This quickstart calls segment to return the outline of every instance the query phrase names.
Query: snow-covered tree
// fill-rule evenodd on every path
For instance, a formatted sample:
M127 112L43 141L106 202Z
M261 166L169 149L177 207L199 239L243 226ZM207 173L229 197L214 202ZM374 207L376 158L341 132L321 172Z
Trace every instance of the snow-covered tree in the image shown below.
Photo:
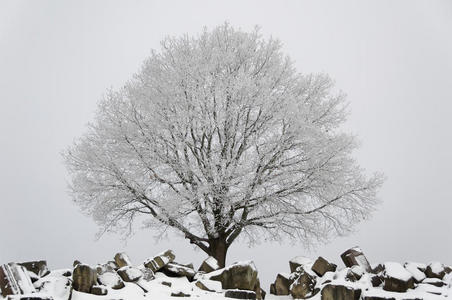
M74 201L106 230L130 229L135 219L161 233L171 228L183 234L190 242L217 259L220 265L224 267L227 250L239 235L254 243L258 237L275 240L287 237L305 243L326 239L333 234L344 234L371 212L377 203L376 192L383 180L378 174L367 177L351 155L357 145L354 137L340 129L347 115L343 94L334 90L332 80L325 74L304 75L297 72L292 61L282 53L280 41L262 38L257 30L251 33L243 32L225 24L196 37L166 38L160 52L153 52L136 75L119 90L111 92L100 102L94 122L90 124L87 132L64 153L71 179Z

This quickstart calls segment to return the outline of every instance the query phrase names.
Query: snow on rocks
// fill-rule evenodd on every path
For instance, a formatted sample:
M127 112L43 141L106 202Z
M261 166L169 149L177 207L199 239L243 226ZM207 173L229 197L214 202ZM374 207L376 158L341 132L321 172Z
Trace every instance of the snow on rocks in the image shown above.
M356 246L350 249L349 249L342 254L341 257L345 265L345 266L350 267L357 265L363 267L366 272L370 272L373 270L372 269L367 259L364 254L360 248Z
M123 281L119 275L115 272L106 272L98 276L97 280L99 284L103 285L112 289L120 289L124 287L125 286Z
M431 262L427 267L425 273L428 278L435 278L442 279L445 275L445 269L443 265L441 263L437 262Z
M152 258L153 259L148 259L144 262L144 266L150 269L154 272L158 271L159 270L169 263L174 261L175 257L174 253L170 250L168 250L164 252Z
M404 264L404 268L409 272L410 272L414 279L416 283L422 282L426 277L425 273L419 269L419 265L416 263L408 262ZM425 271L425 268L424 269Z
M73 272L72 276L73 282L72 287L77 291L86 293L90 293L91 289L92 286L96 284L97 280L97 275L96 271L89 266L81 263L76 265Z
M26 294L35 292L35 289L31 281L31 279L26 268L15 263L8 263L0 266L0 285L1 291L3 296L12 295Z
M335 272L337 267L337 265L330 263L322 257L318 257L318 259L316 260L311 268L317 275L321 277L322 276L327 272Z
M412 274L404 268L401 264L394 262L385 262L384 280L384 284L383 289L387 291L398 292L405 292L409 289L414 287L414 280Z
M302 266L306 269L310 269L312 266L314 262L313 263L312 259L302 256L297 256L293 258L289 261L290 272L292 273L295 272L298 267Z
M219 269L219 266L217 261L214 257L210 256L208 258L203 261L198 270L206 273L209 273Z
M122 252L121 253L117 253L114 257L115 263L117 264L118 268L121 268L125 266L131 266L132 264L131 260L130 259L126 253Z
M125 266L119 269L118 268L117 274L121 277L123 281L128 282L134 282L139 280L143 275L143 273L137 268L136 268L129 266Z
M199 288L206 291L215 292L221 292L222 290L222 286L221 282L213 280L203 279L201 279L196 281L195 285Z

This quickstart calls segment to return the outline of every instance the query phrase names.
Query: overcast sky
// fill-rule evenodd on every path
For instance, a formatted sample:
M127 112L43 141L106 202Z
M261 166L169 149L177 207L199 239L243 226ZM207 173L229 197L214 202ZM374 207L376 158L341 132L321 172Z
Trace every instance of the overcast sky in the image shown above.
M439 261L452 264L452 25L452 1L359 1L159 1L0 1L0 234L0 263L47 258L51 268L70 267L75 258L93 265L111 259L116 251L127 251L135 263L168 248L174 249L178 261L199 263L205 256L181 238L171 237L156 243L150 231L139 231L125 243L115 234L95 240L96 227L91 219L81 214L67 194L67 175L59 153L84 132L86 123L92 120L97 102L109 87L118 88L137 71L142 62L166 35L198 34L204 26L212 27L229 21L232 26L248 30L259 24L264 35L279 38L301 72L326 72L334 78L338 87L348 94L351 112L346 128L360 137L363 146L355 154L362 166L369 170L385 172L387 180L379 195L383 202L370 220L359 225L354 234L335 239L310 251L299 243L261 244L251 248L239 243L231 248L227 262L250 259L256 263L266 290L278 272L288 272L288 259L298 255L317 257L321 255L341 265L339 255L349 247L360 245L372 263L388 261Z

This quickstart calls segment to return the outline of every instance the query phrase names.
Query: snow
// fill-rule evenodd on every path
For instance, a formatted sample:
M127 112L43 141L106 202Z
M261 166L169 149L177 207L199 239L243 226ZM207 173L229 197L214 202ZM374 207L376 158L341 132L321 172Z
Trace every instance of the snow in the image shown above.
M439 262L433 262L429 264L430 268L431 268L433 273L438 274L444 271L444 266Z
M425 279L426 277L426 275L422 272L420 271L418 267L419 265L415 263L407 262L404 267L409 272L410 272L416 281L419 282Z
M290 262L298 264L303 266L306 265L311 265L313 264L313 260L309 258L302 256L296 256L290 260Z
M387 262L383 265L385 265L385 272L386 276L406 281L410 280L412 278L412 274L405 269L400 263L392 262Z
M103 283L104 285L109 286L115 286L118 282L122 281L117 273L110 272L106 272L98 276L99 280L99 281Z
M219 266L217 261L214 257L210 256L205 260L205 261L207 265L208 265L213 269L215 270L219 269Z
M200 282L208 289L217 292L221 292L222 290L222 285L220 281L211 280L205 279L200 279L199 282Z

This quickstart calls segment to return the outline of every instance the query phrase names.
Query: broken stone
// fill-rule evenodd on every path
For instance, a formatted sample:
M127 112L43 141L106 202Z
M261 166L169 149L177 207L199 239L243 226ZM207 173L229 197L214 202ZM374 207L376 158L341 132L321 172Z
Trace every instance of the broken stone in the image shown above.
M229 298L242 299L250 299L254 300L258 298L256 298L256 294L254 291L244 290L227 290L225 293L225 297Z
M444 267L441 263L437 262L434 262L430 264L426 267L425 274L428 278L434 278L443 279L446 273Z
M371 279L371 283L373 287L377 287L381 286L381 283L382 285L384 281L382 276L380 275L372 275L370 281Z
M118 269L117 274L121 277L123 281L128 282L135 282L140 279L143 275L143 274L139 269L129 266L125 266Z
M0 266L0 286L3 297L10 295L26 294L35 292L35 289L32 283L27 269L24 267L14 263L6 264Z
M189 297L192 295L188 294L185 293L181 291L179 292L175 292L171 293L171 296L174 297Z
M209 273L219 269L219 266L217 261L214 257L210 256L208 258L203 261L198 270L199 271L207 273Z
M142 275L143 273L142 279L147 280L145 281L150 281L154 279L155 278L154 273L151 269L145 267L141 269Z
M357 265L363 267L366 272L370 272L373 270L372 269L367 259L360 248L359 247L355 247L345 251L342 255L341 253L341 257L346 267L351 267L355 265Z
M437 287L441 287L446 285L448 284L440 279L436 278L427 278L421 282L424 284L429 284Z
M328 284L322 289L321 294L321 299L324 300L357 300L359 299L361 294L361 290L359 289L353 289L353 288L340 285L334 285Z
M166 265L174 261L175 257L174 253L170 250L168 250L150 259L149 259L144 262L144 266L150 269L154 272L158 271L159 270Z
M385 263L384 282L383 289L387 291L398 292L406 292L410 288L414 288L414 280L411 273L406 270L403 266L398 263L393 262Z
M197 272L190 268L180 264L174 263L169 263L163 267L160 271L164 273L166 275L170 277L185 277L191 282L196 274L196 273Z
M383 264L379 264L374 268L372 269L371 273L376 274L378 274L384 271L384 266Z
M90 293L91 289L92 286L96 284L97 280L97 275L96 271L91 268L90 266L83 264L79 263L81 264L76 265L75 269L74 269L72 277L73 279L73 288L77 291L81 292Z
M365 273L362 267L356 265L348 269L346 276L346 280L353 282L360 280L364 273Z
M172 285L172 283L170 282L162 281L161 284L166 286L171 287Z
M258 277L255 284L255 285L253 289L254 293L255 292L257 300L261 300L265 298L265 292L260 286L260 281Z
M111 288L116 290L119 289L123 288L125 286L123 281L119 275L115 272L106 272L98 276L97 280L99 284L104 285Z
M290 293L290 287L293 281L293 280L290 279L290 275L286 274L279 273L276 278L274 283L272 284L273 286L274 287L270 286L270 293L276 295L280 296L283 295L289 295Z
M34 273L35 274L40 278L45 276L49 274L50 272L47 267L47 262L44 260L40 260L42 261L35 261L19 263L18 265L20 265L24 267L29 271Z
M310 258L305 257L301 256L298 256L293 258L289 261L290 273L296 272L297 268L301 266L302 267L305 269L309 269L312 266L313 262Z
M73 267L76 267L78 264L82 263L78 260L74 260L73 265Z
M131 260L130 259L126 253L122 252L121 253L117 253L114 257L114 260L118 267L121 268L125 266L131 266L132 264Z
M41 296L35 295L37 296L32 296L14 295L10 295L5 299L8 300L53 300L53 297L49 296Z
M303 271L300 275L290 287L290 294L291 294L293 298L299 298L304 299L309 298L314 295L318 293L319 289L315 289L316 281L315 277L306 272Z
M413 277L415 282L418 283L424 280L426 277L425 273L420 270L415 263L405 263L404 266L405 269L412 274Z
M208 279L220 281L223 289L233 289L252 290L255 286L257 279L257 271L252 260L247 262L235 263L225 268L216 271L209 274Z
M319 276L321 277L327 272L335 272L337 267L337 265L330 263L322 257L319 257L314 263L311 269Z
M91 294L98 295L100 296L107 295L108 291L105 287L97 285L93 285L95 286L92 286L91 290Z
M222 291L222 287L221 282L212 280L200 279L195 284L197 287L203 290L213 292L220 292Z

